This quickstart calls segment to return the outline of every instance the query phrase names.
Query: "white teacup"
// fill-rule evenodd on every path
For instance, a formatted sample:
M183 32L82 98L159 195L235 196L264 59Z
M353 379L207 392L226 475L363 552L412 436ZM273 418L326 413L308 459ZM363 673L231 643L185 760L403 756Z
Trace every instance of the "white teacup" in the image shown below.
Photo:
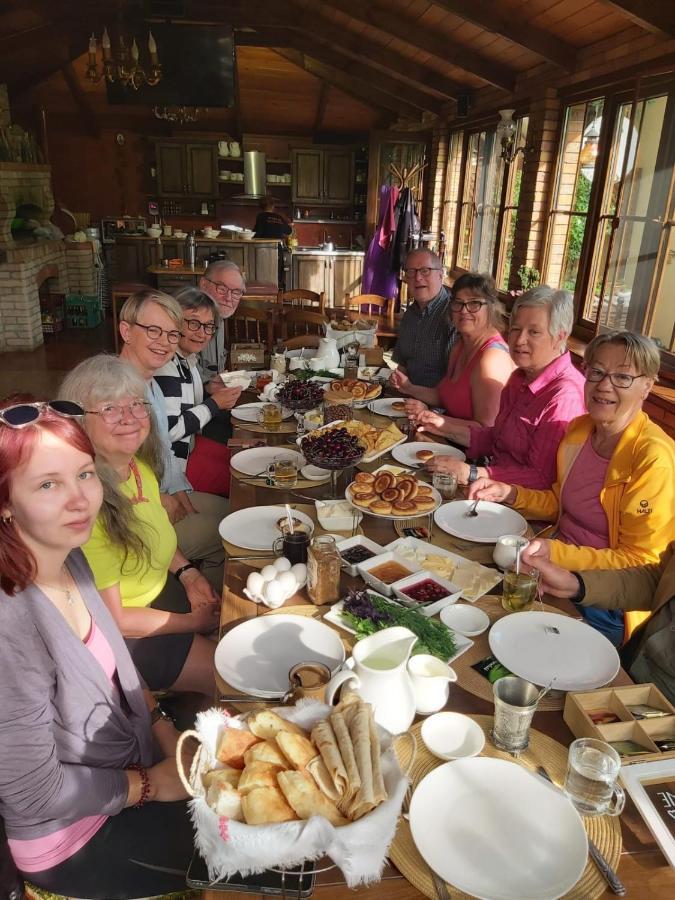
M309 360L309 368L313 371L319 371L323 369L327 369L328 365L326 359L323 357L314 357Z
M307 367L308 360L300 357L294 357L289 359L289 371L300 370L305 370Z
M503 570L507 570L515 566L516 562L518 546L521 552L529 545L529 541L524 537L516 535L504 535L496 542L493 554L493 560L498 567Z

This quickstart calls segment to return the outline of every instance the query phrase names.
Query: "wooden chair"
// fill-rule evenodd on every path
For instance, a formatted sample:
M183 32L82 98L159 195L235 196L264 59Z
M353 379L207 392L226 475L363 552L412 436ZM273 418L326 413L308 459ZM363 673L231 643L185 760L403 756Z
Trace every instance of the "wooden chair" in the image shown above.
M353 296L347 293L344 299L344 304L345 308L367 315L386 315L388 309L394 305L393 298L387 298L383 296L374 294L362 294ZM365 311L363 307L366 307Z
M288 350L318 348L321 338L318 334L308 334L304 335L300 335L283 340L284 348Z
M276 300L278 292L277 285L271 282L263 282L251 281L245 284L244 301L251 301L255 302L264 301L270 302Z
M247 303L242 301L233 315L225 320L225 342L228 350L233 343L263 343L267 352L271 350L274 340L274 312L267 304Z
M285 306L302 309L309 309L323 313L325 308L325 294L323 291L319 293L304 289L297 289L286 291L279 291L278 296L278 302L281 309Z
M297 336L313 335L319 337L323 336L328 319L323 313L286 307L280 311L282 335L284 341Z
M139 283L125 282L114 282L111 287L111 304L114 334L115 352L119 354L119 339L118 316L119 310L128 297L143 290L150 290L154 288L151 285Z

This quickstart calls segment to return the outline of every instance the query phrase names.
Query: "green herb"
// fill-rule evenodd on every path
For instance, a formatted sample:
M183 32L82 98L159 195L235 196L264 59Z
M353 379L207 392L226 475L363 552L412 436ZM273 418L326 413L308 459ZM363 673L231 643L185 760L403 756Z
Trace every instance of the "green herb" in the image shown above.
M456 648L453 632L442 623L426 617L415 610L399 606L364 590L356 592L351 590L343 603L342 617L348 625L356 631L358 638L362 638L388 627L397 626L404 626L417 635L418 641L413 650L413 654L426 653L433 655L445 662L455 654Z
M297 370L293 372L294 379L301 381L306 381L316 376L329 378L334 380L340 377L329 370L322 369L317 371L307 370Z

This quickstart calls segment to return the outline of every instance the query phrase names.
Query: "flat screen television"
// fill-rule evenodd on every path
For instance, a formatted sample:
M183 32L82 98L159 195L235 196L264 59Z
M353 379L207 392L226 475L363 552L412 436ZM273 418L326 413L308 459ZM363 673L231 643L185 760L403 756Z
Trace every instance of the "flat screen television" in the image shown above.
M230 107L234 105L234 43L232 29L225 27L152 23L151 29L157 44L162 71L162 80L154 88L144 84L137 90L115 83L106 83L108 102L112 104L155 106ZM135 35L140 49L141 65L148 65L147 38L147 25ZM112 36L113 49L117 39Z

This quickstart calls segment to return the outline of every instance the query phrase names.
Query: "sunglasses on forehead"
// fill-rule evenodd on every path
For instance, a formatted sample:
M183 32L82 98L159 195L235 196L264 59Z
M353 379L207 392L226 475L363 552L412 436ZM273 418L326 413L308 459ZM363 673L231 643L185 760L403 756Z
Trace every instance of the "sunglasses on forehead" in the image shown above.
M55 400L51 401L17 404L0 411L0 422L12 428L22 428L36 422L48 409L60 416L71 418L77 418L85 415L82 407L76 403L68 401Z

